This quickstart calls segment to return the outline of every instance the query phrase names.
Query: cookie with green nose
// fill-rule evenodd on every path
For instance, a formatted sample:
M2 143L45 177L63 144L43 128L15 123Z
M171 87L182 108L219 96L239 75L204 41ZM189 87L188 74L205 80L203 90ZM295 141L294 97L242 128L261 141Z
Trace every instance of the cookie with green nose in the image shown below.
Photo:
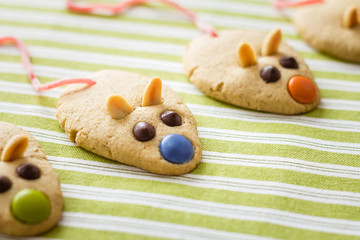
M35 138L29 133L14 125L0 121L0 207L0 234L19 236L33 236L47 231L56 225L60 219L63 206L63 200L58 177L47 160L44 152Z

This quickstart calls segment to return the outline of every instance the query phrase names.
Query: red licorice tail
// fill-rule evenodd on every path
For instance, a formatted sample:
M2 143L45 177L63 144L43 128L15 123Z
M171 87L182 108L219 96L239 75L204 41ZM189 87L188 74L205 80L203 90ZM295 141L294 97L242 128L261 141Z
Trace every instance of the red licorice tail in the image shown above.
M185 8L174 2L169 0L130 0L124 1L114 5L104 4L77 4L72 1L74 0L66 0L67 9L74 12L94 14L99 13L114 15L119 14L125 10L131 7L148 3L149 2L156 1L170 6L186 15L191 21L195 24L199 31L209 34L215 37L218 35L214 27L210 25L199 20L198 16L190 10Z
M19 50L20 51L21 59L23 63L25 70L29 78L32 85L36 91L42 91L47 90L61 86L68 85L66 84L83 83L88 84L88 86L91 86L97 83L94 80L85 78L75 78L58 80L45 84L41 84L40 82L34 73L33 67L30 60L30 56L25 44L21 40L11 36L7 36L5 37L1 37L0 40L0 45L2 45L8 43L15 45Z
M323 0L302 0L298 1L280 0L274 0L273 3L274 6L279 9L283 8L292 7L296 7L301 6L308 5L316 3L321 3L325 1Z

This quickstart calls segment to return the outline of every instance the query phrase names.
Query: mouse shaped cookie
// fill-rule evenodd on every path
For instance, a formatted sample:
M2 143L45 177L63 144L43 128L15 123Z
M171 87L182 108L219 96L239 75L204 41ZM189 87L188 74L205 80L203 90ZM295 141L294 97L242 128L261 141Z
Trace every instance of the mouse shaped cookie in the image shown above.
M276 29L268 34L257 32L230 30L220 32L218 37L204 36L193 40L188 46L183 59L185 70L191 81L205 94L216 99L238 106L255 110L283 114L297 114L309 111L315 108L320 100L319 90L311 72L301 56L287 44L281 41L282 37L280 29Z
M196 123L192 113L173 90L166 86L162 86L162 81L158 78L151 79L144 76L123 71L105 70L96 73L90 78L97 82L94 86L88 87L77 85L68 86L60 97L57 108L57 117L61 127L65 130L70 140L76 142L77 145L97 154L116 161L141 168L153 173L168 175L179 175L189 172L199 163L202 153L200 142L197 134Z
M326 0L324 3L314 4L304 7L300 7L296 12L293 19L295 25L302 38L310 45L318 50L343 60L360 63L360 0Z
M30 236L42 233L54 227L60 219L63 205L63 200L58 177L48 161L44 152L35 138L27 132L12 124L0 122L0 152L1 156L0 167L0 233L9 235L20 236Z

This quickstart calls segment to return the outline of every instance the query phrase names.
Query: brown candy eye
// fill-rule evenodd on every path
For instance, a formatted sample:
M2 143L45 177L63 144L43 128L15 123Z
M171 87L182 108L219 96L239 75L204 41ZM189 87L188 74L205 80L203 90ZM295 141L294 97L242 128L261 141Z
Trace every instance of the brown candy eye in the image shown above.
M145 142L150 140L154 138L155 136L155 128L150 124L146 122L140 122L136 124L133 129L133 133L135 137L138 141Z
M298 64L295 58L286 56L285 56L281 58L280 61L281 66L285 67L283 68L294 69L298 69Z
M0 175L0 193L1 193L5 192L11 188L12 184L12 183L9 178Z
M24 179L29 180L34 180L39 178L40 176L40 169L36 166L32 164L28 163L24 164L23 164L18 167L17 167L16 171L19 176Z
M275 82L279 80L281 76L280 72L276 67L272 66L266 66L261 72L261 74L260 74L262 78L266 83Z
M161 119L166 125L171 126L180 126L182 122L182 119L180 115L173 111L164 111L160 116Z

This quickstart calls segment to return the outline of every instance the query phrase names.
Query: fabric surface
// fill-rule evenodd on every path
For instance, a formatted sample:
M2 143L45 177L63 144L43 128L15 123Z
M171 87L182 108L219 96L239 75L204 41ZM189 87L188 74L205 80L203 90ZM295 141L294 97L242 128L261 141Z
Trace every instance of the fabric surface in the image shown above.
M39 140L60 179L65 202L63 216L57 227L36 239L254 239L360 239L360 65L343 63L314 51L301 40L290 20L275 10L264 0L175 0L180 4L197 12L201 19L215 25L218 30L231 28L268 31L280 26L287 42L300 52L312 70L321 89L322 99L318 108L310 113L294 116L286 116L250 111L225 104L205 96L190 83L184 73L181 58L189 41L200 34L187 18L167 7L156 5L131 9L121 16L111 17L83 15L66 12L64 0L0 0L0 36L12 35L23 39L28 46L36 72L42 82L68 77L81 77L103 69L118 69L161 78L181 96L195 116L204 152L201 164L190 174L174 177L156 175L103 158L75 146L60 128L55 116L57 101L61 88L38 94L33 90L25 74L17 49L12 46L0 46L0 120L22 126ZM0 239L18 239L1 235Z

